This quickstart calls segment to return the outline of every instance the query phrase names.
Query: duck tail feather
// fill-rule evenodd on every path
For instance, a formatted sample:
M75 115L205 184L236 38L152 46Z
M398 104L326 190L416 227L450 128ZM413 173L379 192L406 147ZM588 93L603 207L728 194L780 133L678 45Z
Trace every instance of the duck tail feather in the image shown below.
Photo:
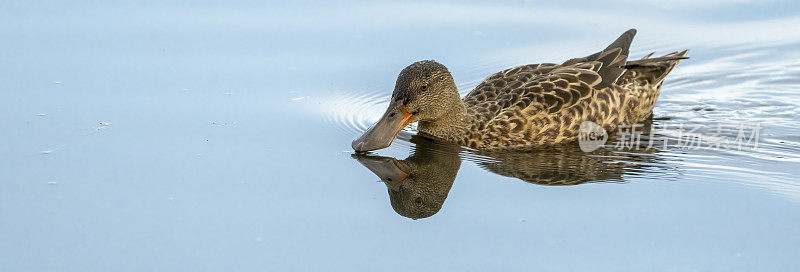
M688 59L688 49L682 51L670 53L660 57L651 57L652 53L648 55L644 58L639 60L629 61L622 66L626 71L622 77L626 81L631 80L640 81L644 81L648 84L657 85L662 83L664 79L681 60Z
M624 65L620 66L627 69L633 69L639 67L647 66L651 67L658 66L673 66L677 65L680 60L689 59L688 54L689 50L687 48L686 50L673 52L659 57L651 57L655 52L649 54L639 60L627 61Z

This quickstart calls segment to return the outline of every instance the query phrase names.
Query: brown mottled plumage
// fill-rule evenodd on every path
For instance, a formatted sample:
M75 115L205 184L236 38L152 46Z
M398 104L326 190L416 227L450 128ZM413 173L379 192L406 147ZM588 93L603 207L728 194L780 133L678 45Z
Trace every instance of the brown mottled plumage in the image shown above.
M508 69L489 76L464 98L460 99L451 75L445 66L430 60L417 62L405 68L398 77L390 106L383 118L371 129L353 143L355 151L367 151L386 147L392 141L384 142L389 136L386 127L403 126L412 120L419 121L419 134L426 137L457 143L476 149L503 149L555 144L577 140L579 125L585 121L592 121L610 131L623 124L634 124L642 121L650 115L659 94L663 79L681 59L685 59L688 51L676 52L657 58L650 58L651 54L638 61L627 61L629 48L636 31L632 29L623 34L604 50L586 57L571 59L559 65L550 63L525 65ZM407 118L400 120L393 116L400 113Z

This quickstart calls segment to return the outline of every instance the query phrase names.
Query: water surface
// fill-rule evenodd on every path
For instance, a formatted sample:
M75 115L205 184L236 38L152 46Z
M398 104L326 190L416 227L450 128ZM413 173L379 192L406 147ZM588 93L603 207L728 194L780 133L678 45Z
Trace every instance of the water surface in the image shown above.
M0 60L0 121L4 129L0 133L0 271L177 271L440 270L791 271L800 266L800 163L800 12L792 1L680 1L669 4L622 0L603 3L548 4L523 1L492 3L357 2L341 3L166 2L108 3L17 2L0 4ZM727 136L735 138L738 124L761 126L757 150L665 147L618 150L614 138L596 152L584 153L576 145L493 155L415 138L412 125L389 148L366 155L354 155L348 145L383 113L399 70L417 59L435 59L449 67L463 95L491 73L520 64L553 62L594 53L632 26L640 30L632 48L632 58L690 48L692 59L682 62L667 79L650 124L661 142L681 139L677 126L701 127L705 136L721 123ZM407 164L416 182L380 182L375 166Z

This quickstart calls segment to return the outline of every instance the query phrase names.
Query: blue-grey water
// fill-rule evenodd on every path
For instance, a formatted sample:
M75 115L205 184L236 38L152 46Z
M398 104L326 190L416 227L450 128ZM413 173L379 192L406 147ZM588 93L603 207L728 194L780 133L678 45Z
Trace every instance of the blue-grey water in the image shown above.
M63 1L4 1L0 10L0 271L533 271L797 271L800 267L800 19L800 9L795 1L617 1L546 4L537 1L445 2L392 1L264 3L255 1L141 1L133 2ZM759 125L757 149L656 147L638 150L618 150L613 140L593 154L576 151L576 146L500 155L440 146L415 139L413 125L389 148L365 156L354 156L349 144L383 113L398 72L413 61L433 58L449 67L463 95L491 73L520 64L551 62L587 55L603 48L627 28L638 28L631 58L691 48L690 56L668 76L654 111L653 126L662 142L680 140L679 125L707 128L695 133L707 135L720 123L728 129L724 135L735 139L737 125ZM371 159L378 162L409 161L416 171L457 174L454 179L425 180L441 190L433 213L413 221L389 200L392 186L361 164Z

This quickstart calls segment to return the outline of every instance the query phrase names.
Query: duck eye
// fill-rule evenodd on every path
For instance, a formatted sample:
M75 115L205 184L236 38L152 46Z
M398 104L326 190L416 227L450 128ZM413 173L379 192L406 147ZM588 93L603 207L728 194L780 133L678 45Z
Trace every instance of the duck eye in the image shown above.
M427 84L423 85L419 88L423 91L426 91L428 88Z

